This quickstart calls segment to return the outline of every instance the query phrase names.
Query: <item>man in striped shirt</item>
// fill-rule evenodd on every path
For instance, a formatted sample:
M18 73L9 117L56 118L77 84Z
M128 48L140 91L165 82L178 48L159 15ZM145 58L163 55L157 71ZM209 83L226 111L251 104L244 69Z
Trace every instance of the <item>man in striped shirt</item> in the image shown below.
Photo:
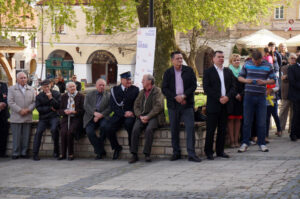
M276 77L271 64L266 61L262 59L262 53L255 49L252 53L252 59L246 61L244 66L241 71L238 78L239 81L245 84L244 97L244 116L243 133L243 137L242 144L238 151L239 152L245 152L249 146L249 142L251 134L251 130L253 119L254 114L256 114L257 132L258 139L258 143L259 147L262 152L269 152L268 148L265 146L266 126L266 114L267 110L266 95L266 84L275 84Z

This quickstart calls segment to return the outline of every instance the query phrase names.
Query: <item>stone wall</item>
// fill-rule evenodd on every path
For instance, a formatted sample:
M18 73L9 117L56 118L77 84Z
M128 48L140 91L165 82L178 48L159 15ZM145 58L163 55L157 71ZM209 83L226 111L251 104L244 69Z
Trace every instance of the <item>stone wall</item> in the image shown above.
M162 158L166 158L172 156L171 135L170 130L168 126L157 129L155 132L151 154L152 157ZM87 137L86 136L78 141L75 140L74 143L75 157L86 158L95 157L94 150ZM200 123L196 122L195 125L195 147L197 155L204 155L205 130L206 130L205 123L201 122ZM39 155L42 157L51 157L53 152L53 143L51 138L51 134L48 128L44 133L41 146ZM127 158L131 156L129 149L128 142L128 138L126 130L122 129L117 132L118 141L123 148L121 154L121 158ZM184 127L181 125L180 136L180 145L182 149L182 155L185 156L187 155L186 146L186 135L184 131ZM36 131L36 127L37 123L33 123L29 147L29 155L32 156L32 149L34 137ZM108 140L105 140L105 149L107 153L107 157L111 158L113 153L111 149L110 144ZM11 131L9 135L9 140L7 148L7 154L11 154L12 148L12 136ZM140 155L142 155L144 139L143 133L140 138L139 151Z

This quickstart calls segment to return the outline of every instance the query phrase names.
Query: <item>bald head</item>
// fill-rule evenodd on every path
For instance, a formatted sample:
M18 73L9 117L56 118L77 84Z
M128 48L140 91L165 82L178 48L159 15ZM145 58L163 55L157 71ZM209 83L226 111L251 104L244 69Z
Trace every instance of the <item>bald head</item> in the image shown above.
M100 80L99 78L96 82L96 89L99 90L97 91L101 93L104 92L106 84L106 81L105 80L100 78Z

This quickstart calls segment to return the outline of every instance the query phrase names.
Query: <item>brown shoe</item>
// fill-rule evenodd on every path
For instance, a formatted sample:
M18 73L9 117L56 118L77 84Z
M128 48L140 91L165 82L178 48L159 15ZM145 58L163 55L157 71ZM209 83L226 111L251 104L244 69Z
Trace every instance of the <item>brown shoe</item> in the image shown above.
M133 154L131 158L128 162L130 164L136 163L138 161L138 157L137 154Z

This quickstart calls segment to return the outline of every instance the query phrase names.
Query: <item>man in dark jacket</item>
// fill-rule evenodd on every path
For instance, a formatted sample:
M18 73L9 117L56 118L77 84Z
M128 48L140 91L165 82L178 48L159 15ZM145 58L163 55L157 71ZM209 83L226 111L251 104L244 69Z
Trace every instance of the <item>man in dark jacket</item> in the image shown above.
M116 133L119 128L120 128L123 124L128 133L128 141L130 147L131 141L131 134L133 126L135 121L135 117L133 109L135 100L138 95L139 90L136 86L132 85L131 78L131 72L126 72L121 74L121 84L112 88L111 91L110 105L112 110L114 114L110 119L107 124L105 130L110 141L112 149L114 150L113 159L118 159L120 152L122 149L117 140Z
M214 160L213 153L214 153L213 149L214 135L217 127L216 152L217 156L223 158L230 158L224 151L226 131L228 113L227 115L227 104L230 98L233 98L235 95L235 86L234 77L230 69L223 66L224 62L224 53L221 51L214 51L213 62L215 64L204 71L203 80L203 85L204 91L207 96L207 119L206 123L207 129L205 144L205 153L208 160Z
M196 156L195 151L195 143L194 120L194 92L197 86L195 73L191 67L186 66L182 65L183 59L182 55L179 51L171 52L171 59L173 66L166 70L163 77L162 90L163 94L166 96L170 122L172 138L173 155L170 160L172 161L177 160L181 158L181 152L179 142L179 134L181 117L183 119L187 136L187 150L189 158L188 159L189 161L200 162L201 160Z
M60 157L59 156L59 132L58 128L59 122L59 117L57 111L59 109L61 100L60 93L56 91L50 90L50 81L48 80L44 80L41 84L42 88L42 92L39 93L36 98L36 109L38 110L39 114L39 121L37 127L36 133L34 138L33 151L33 160L37 161L40 160L39 155L38 157L39 150L41 143L42 136L47 127L50 127L51 132L53 141L54 141L54 151L53 156L56 158Z
M164 98L162 94L160 89L154 85L154 78L151 74L147 74L143 76L142 82L144 89L140 91L140 92L134 103L134 112L137 118L134 125L132 133L132 138L131 142L130 151L132 153L132 157L128 163L134 163L138 161L138 157L137 152L138 154L139 137L143 129L145 129L145 140L144 149L143 153L145 154L145 162L151 162L150 156L153 139L154 131L158 127L159 123L159 116L165 117L163 113L164 107Z
M297 139L300 139L300 56L298 56L297 61L297 63L293 65L288 68L288 75L289 85L288 94L288 98L293 104L293 113L291 129L290 138L293 141L297 141Z
M7 103L7 97L8 89L6 84L1 82L0 83L0 130L1 128L0 137L0 158L3 157L7 157L6 155L6 151L8 132L9 128L8 121L9 113Z
M74 82L76 86L76 90L79 91L81 91L81 82L77 81L77 76L75 75L72 76L72 81Z

